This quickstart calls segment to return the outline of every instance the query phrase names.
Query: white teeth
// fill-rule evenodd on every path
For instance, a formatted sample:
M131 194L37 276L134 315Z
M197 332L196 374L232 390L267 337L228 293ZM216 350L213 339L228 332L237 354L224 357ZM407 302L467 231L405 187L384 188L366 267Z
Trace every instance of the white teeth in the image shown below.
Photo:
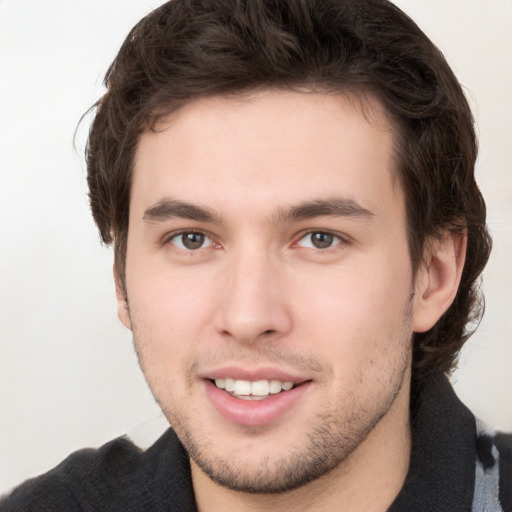
M282 385L282 389L286 391L291 390L293 386L293 383L291 382L283 382Z
M270 390L270 385L268 380L262 380L258 381L252 382L251 387L251 395L261 396L265 396L269 394Z
M237 380L230 378L219 378L215 380L215 384L219 389L223 389L235 395L242 397L264 397L270 394L276 394L282 391L289 391L294 387L294 383L290 381L268 380L251 381L243 380Z
M251 382L242 380L236 380L235 383L233 393L237 395L250 395L251 393Z
M272 394L276 394L280 392L281 390L281 381L275 380L271 380L270 383L270 393Z
M234 392L235 380L230 378L226 378L224 382L225 382L225 385L224 389L229 392Z

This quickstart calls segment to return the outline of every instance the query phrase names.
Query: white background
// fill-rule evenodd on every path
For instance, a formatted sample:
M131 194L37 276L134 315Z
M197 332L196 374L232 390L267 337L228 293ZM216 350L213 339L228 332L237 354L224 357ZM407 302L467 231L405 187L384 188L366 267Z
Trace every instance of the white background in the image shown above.
M159 4L159 0L0 0L0 494L24 479L50 469L71 451L86 446L97 446L126 432L143 445L150 443L166 427L137 367L130 336L116 319L111 250L101 246L87 206L83 149L88 122L87 118L77 136L78 151L73 150L73 134L80 117L102 93L101 79L128 31L140 17ZM495 249L484 278L488 312L479 330L462 354L461 369L453 377L458 393L474 412L492 425L512 431L512 99L512 0L401 0L396 2L417 21L445 54L467 91L476 116L482 143L477 174L488 203L490 227L495 240Z

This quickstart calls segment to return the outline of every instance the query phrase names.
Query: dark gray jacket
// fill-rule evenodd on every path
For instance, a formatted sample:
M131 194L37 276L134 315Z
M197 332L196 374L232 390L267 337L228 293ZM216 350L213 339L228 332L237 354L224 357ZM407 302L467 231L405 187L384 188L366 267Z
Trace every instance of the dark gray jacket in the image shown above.
M459 401L445 375L438 375L413 384L411 417L413 433L412 455L408 476L401 491L390 508L389 512L512 512L512 435L488 433L478 424L469 410ZM26 482L0 501L0 512L99 512L196 512L188 456L171 428L152 447L143 452L125 438L115 440L96 450L83 450L73 454L57 467L44 475Z

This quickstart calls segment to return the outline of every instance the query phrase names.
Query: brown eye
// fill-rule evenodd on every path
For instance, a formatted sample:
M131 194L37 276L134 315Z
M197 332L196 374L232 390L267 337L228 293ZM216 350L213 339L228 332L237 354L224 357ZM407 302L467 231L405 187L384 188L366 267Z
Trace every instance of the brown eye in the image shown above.
M311 233L311 241L313 246L319 249L324 249L332 246L334 238L332 234L317 232L319 233Z
M205 236L199 233L187 233L182 235L182 242L185 247L192 250L200 248L204 242Z
M171 242L172 244L181 249L188 250L195 250L203 248L206 245L210 245L211 243L210 239L205 235L201 233L197 232L184 232L172 237Z
M342 239L338 236L328 232L316 231L308 233L301 238L297 244L301 247L315 249L327 249L335 246L342 243Z

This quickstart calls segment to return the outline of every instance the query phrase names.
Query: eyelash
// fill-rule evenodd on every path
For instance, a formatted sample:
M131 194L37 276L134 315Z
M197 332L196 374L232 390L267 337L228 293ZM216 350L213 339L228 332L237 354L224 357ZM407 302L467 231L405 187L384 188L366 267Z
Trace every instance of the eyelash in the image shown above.
M213 240L211 236L204 232L197 230L184 230L182 231L173 233L164 239L164 243L169 243L173 245L179 249L183 251L190 252L194 252L201 249L203 249L206 247L201 246L195 249L184 247L180 247L173 243L173 240L177 240L182 239L184 235L194 235L203 237L211 242L209 245L218 245ZM183 243L180 244L183 245Z
M296 245L307 237L313 235L321 235L332 238L331 245L322 248L318 247L306 247L317 251L324 252L335 249L339 245L348 243L346 239L339 234L330 231L322 230L311 230L302 234L297 240L294 245ZM311 245L314 245L312 241L311 240Z
M185 230L173 233L164 239L164 244L169 243L183 251L192 253L210 246L220 247L220 244L217 244L209 234L198 230ZM327 237L331 237L331 244L325 247L314 247L314 244L311 240L311 246L303 248L312 249L316 251L323 252L331 251L341 244L346 244L348 243L347 239L339 234L330 231L322 230L311 230L301 234L292 245L296 246L307 237L313 235L322 235ZM183 243L183 235L196 235L204 238L200 246L196 248L185 247ZM172 242L175 240L179 240L181 236L181 246ZM206 247L202 245L207 239L210 243Z

